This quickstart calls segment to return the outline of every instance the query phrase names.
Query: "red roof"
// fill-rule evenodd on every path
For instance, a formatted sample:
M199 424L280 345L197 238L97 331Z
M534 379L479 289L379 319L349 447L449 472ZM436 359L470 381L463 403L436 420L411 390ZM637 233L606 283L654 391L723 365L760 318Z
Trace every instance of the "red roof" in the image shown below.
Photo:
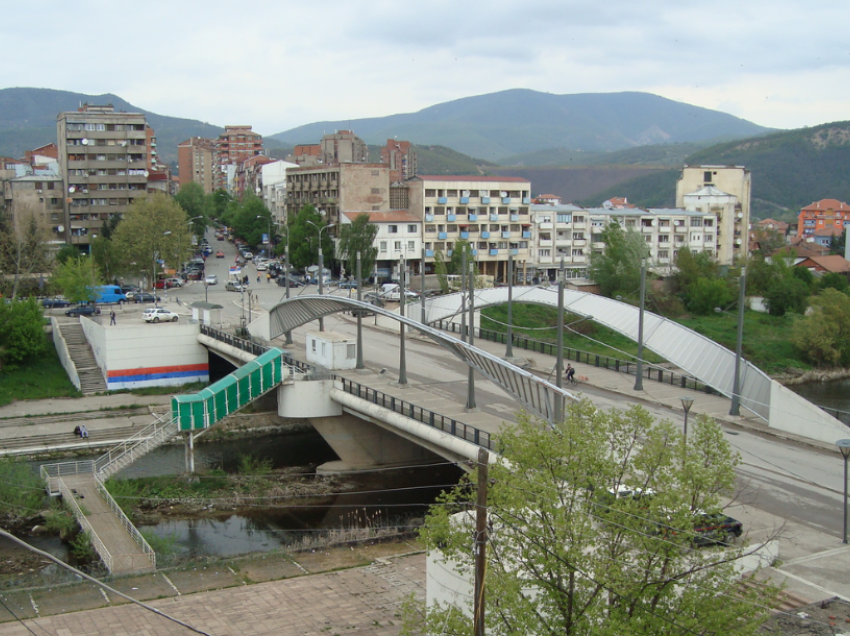
M815 230L814 235L817 236L841 236L844 232L844 227L839 225L826 226L826 227Z
M850 206L844 202L834 199L824 199L819 201L814 202L808 206L802 208L802 211L814 211L831 209L837 211L846 211L850 212Z
M839 255L829 255L827 256L811 256L806 259L828 272L841 273L850 272L850 263L843 257ZM806 261L802 261L799 266L806 266Z
M474 183L477 182L503 182L530 183L529 180L521 177L469 175L416 175L409 180L415 180L413 179L436 181L462 181Z

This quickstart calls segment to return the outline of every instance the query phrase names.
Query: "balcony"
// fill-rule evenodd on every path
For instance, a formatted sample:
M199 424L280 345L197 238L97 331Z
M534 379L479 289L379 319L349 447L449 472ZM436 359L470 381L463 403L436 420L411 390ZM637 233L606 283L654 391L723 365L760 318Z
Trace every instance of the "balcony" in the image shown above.
M510 218L510 221L517 222L520 220L519 214L517 213L512 213L509 218Z
M484 204L489 204L491 200L490 197L481 197L481 203Z
M517 248L512 248L509 250L509 254L515 256L519 254L519 249Z
M509 239L511 236L511 232L509 231L502 231L501 234L501 238L505 239Z
M472 222L474 222L478 220L478 215L476 214L470 213L468 216L468 220Z
M489 239L490 237L490 232L488 231L483 231L482 229L480 237L482 239Z
M456 221L456 215L454 214L448 214L447 216L447 220L448 222L452 222Z
M522 234L522 238L529 239L531 238L531 232L529 231L523 231Z
M432 214L426 214L425 217L425 221L428 222L433 222L434 220L434 215Z
M425 253L426 258L432 258L434 255L434 250L427 249L426 248Z
M438 199L438 203L442 204L446 204L447 202L447 197L439 197Z
M498 256L499 254L499 250L497 249L492 248L490 249L489 250L489 255L492 256Z
M687 231L687 228L683 225L676 225L673 230L677 233L683 233Z
M469 202L469 197L461 197L460 199L460 203L463 204L468 204Z
M438 239L442 240L446 240L448 237L448 236L447 232L439 232L438 235Z
M490 214L489 216L489 220L492 221L499 221L499 215L497 214Z
M469 238L469 232L467 231L461 231L460 234L460 238L464 240L470 239Z
M552 247L553 245L553 240L551 239L539 239L538 242L538 246L543 247Z
M669 226L660 226L658 229L659 232L663 232L668 233L671 231L671 227Z
M541 230L549 230L553 229L554 226L552 222L542 222L538 224L538 228Z
M530 204L531 202L530 198L528 197L523 197L522 199L522 203L526 205Z
M511 198L509 197L503 197L501 200L503 204L510 204L511 202Z
M573 239L573 243L572 241L573 246L578 247L583 247L587 245L587 239Z
M645 234L654 232L655 228L651 226L642 226L641 228L641 232Z

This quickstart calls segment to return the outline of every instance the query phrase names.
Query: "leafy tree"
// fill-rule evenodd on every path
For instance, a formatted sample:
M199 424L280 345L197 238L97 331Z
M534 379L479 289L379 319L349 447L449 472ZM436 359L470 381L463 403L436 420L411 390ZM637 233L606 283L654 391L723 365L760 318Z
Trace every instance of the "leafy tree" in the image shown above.
M808 268L802 267L793 267L791 272L794 277L802 281L806 285L809 290L812 290L815 285L814 277L812 273ZM840 280L844 280L846 286L846 281L842 276Z
M485 587L488 609L487 632L495 636L567 634L577 636L612 634L683 636L707 631L740 635L753 634L764 617L772 589L740 587L735 562L747 552L740 545L722 552L690 550L699 511L720 512L722 496L729 495L735 484L735 465L740 461L714 421L700 415L686 442L670 422L656 423L643 407L605 411L586 400L568 406L565 420L552 427L520 415L517 425L499 434L503 457L490 469ZM472 515L455 513L469 509L468 496L478 476L472 476L431 509L421 534L428 549L445 559L446 569L470 581L473 568ZM445 603L436 602L427 608L424 631L431 633L470 634L470 598L457 594ZM618 498L606 496L621 486L653 496Z
M363 276L367 276L372 272L378 251L374 243L378 232L378 226L369 222L369 215L364 213L357 216L353 222L340 225L340 235L338 245L339 256L346 260L346 268L349 273L356 274L357 252L361 254L361 271Z
M791 341L804 358L819 366L850 366L850 296L829 287L817 296L811 298L810 303L812 310L810 314L799 319L794 325L791 336Z
M822 275L818 284L819 288L823 290L830 288L843 292L848 289L848 281L843 275L833 272L829 272ZM796 268L800 270L805 268Z
M0 331L0 370L8 370L14 368L20 363L44 350L47 342L44 331L43 309L36 299L32 297L28 299L14 302L0 302L0 324L4 327Z
M67 261L73 259L77 259L81 253L79 249L72 245L65 244L57 252L54 260L59 264L63 264Z
M835 255L839 255L844 256L845 252L846 238L847 232L846 227L844 232L838 236L833 236L830 243L830 254Z
M754 241L758 244L757 253L763 256L769 256L781 248L786 245L785 237L778 230L771 228L766 228L758 227L754 232Z
M102 283L100 273L92 257L79 254L76 258L70 259L59 265L53 275L53 283L64 295L66 299L73 303L90 302L93 298L92 288Z
M699 278L693 284L689 285L687 292L687 309L694 314L703 315L711 314L717 307L723 308L730 304L734 298L732 290L724 279L716 278Z
M788 276L774 281L764 295L765 303L768 309L768 313L773 316L783 316L789 312L803 314L806 309L809 290L805 283L793 276Z
M192 229L195 234L201 236L203 235L208 224L208 211L209 203L208 198L201 185L195 182L190 182L181 186L179 191L174 197L174 199L186 213L187 219L192 219Z
M261 199L247 189L242 198L234 207L233 203L229 208L229 219L235 235L243 239L251 246L260 246L262 242L262 234L269 232L271 214Z
M291 219L289 226L290 263L295 268L304 268L317 263L318 237L319 229L325 226L324 218L320 214L313 206L308 204L301 208L297 215ZM325 266L330 267L334 254L334 245L332 240L328 235L329 230L322 230L321 235L321 246Z
M775 260L768 261L763 256L756 254L748 261L747 266L746 277L747 293L755 295L764 294L774 281L781 277L776 264Z
M137 200L126 210L123 221L118 225L113 238L114 247L123 258L125 267L145 272L153 284L160 269L156 261L161 258L167 267L178 268L191 253L191 235L185 211L172 199L161 193L156 193L150 196Z
M210 195L210 213L212 217L223 222L223 218L225 214L228 204L232 201L232 197L225 189L218 189Z
M49 231L36 214L30 208L22 207L14 220L8 214L0 214L0 272L5 275L3 287L6 294L13 299L17 297L22 281L34 273L47 271L47 242L49 238Z
M674 278L678 292L684 292L700 278L715 278L718 274L718 266L716 260L707 252L692 252L689 248L685 247L679 250L675 263L677 271Z
M448 274L448 270L443 251L438 249L434 253L434 270L442 293L444 294L449 292L449 285L447 276Z
M632 295L639 289L640 279L641 259L648 255L648 249L642 235L631 229L625 230L617 223L613 221L602 230L601 241L606 245L602 253L592 252L589 270L589 277L599 284L602 295L612 297L621 294L626 297Z

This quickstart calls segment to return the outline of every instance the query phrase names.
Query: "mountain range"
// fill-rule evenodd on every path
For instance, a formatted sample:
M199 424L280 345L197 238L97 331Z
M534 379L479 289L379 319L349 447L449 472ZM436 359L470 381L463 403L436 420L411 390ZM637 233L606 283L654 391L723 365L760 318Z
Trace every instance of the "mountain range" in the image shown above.
M404 139L420 145L439 144L474 157L498 162L513 155L555 148L584 152L605 152L653 144L718 141L758 135L770 129L727 114L640 92L558 95L523 89L516 89L444 102L413 113L346 121L330 121L307 124L270 136L288 144L315 143L326 133L341 129L354 130L366 143L383 144L390 138Z

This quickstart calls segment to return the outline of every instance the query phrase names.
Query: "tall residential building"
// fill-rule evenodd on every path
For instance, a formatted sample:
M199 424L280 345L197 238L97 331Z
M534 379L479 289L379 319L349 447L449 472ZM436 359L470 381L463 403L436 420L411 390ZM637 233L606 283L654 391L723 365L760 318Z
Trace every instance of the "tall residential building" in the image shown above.
M335 165L347 163L369 163L369 150L367 144L350 130L341 130L331 134L324 135L320 143L320 161L325 165Z
M222 188L235 193L239 193L235 180L237 169L242 162L249 158L263 153L262 136L253 132L251 126L235 125L237 126L226 126L223 134L219 136L216 142L216 149L214 158L213 189L217 190Z
M803 238L815 237L816 233L841 236L845 227L850 226L850 204L834 199L822 199L802 208L798 216L797 235Z
M747 256L750 219L751 187L751 172L742 166L699 165L684 167L676 188L676 207L699 212L716 214L717 218L716 248L717 260L722 264L733 264L736 258ZM732 206L730 195L736 199Z
M78 111L60 113L57 118L57 133L60 173L63 180L64 202L64 221L61 225L65 243L87 247L105 220L117 214L121 215L136 197L145 196L151 150L145 115L141 113L116 112L112 105L101 106L84 104Z
M179 183L181 187L191 182L198 183L203 189L206 194L213 193L213 164L216 145L215 140L198 137L194 137L178 145L178 157Z
M423 238L426 257L425 269L427 273L433 273L434 254L438 249L446 256L450 256L456 242L463 239L471 244L480 274L493 276L496 281L507 280L508 255L513 255L518 268L528 259L532 228L529 212L531 183L525 178L492 176L446 176L418 175L404 182L408 189L409 212L424 221Z
M391 183L395 183L402 182L416 175L418 166L416 153L412 151L412 144L407 141L399 141L395 139L388 139L386 145L381 148L381 162L390 166L390 179Z

